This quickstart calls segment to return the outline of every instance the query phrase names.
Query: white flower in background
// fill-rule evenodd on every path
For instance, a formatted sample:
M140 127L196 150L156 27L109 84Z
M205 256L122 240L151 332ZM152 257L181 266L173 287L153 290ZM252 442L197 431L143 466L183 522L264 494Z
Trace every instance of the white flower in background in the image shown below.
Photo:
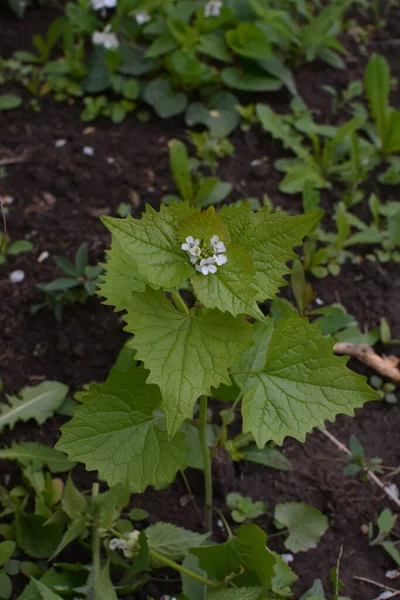
M118 48L119 46L119 42L117 37L114 33L110 32L110 25L108 25L103 32L95 31L92 35L92 43L95 45L102 45L105 49Z
M135 18L138 24L141 25L146 23L150 21L152 19L151 18L150 14L146 11L141 11L137 13L136 12Z
M91 5L94 10L101 10L105 8L115 8L117 4L117 0L91 0Z
M189 254L190 261L192 264L196 264L196 270L204 275L208 275L210 273L215 273L217 270L217 266L221 266L227 262L227 258L225 254L226 250L225 244L221 241L217 235L213 235L208 243L203 243L201 244L199 239L196 239L192 236L188 236L185 242L180 247Z
M218 17L220 14L223 3L221 0L209 0L205 6L204 12L204 16L207 18L211 16L212 17Z

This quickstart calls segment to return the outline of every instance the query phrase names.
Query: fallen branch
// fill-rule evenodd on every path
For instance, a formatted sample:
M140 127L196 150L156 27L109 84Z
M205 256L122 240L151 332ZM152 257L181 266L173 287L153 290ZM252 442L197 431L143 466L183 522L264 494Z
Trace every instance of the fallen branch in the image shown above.
M359 360L373 369L381 375L391 380L396 384L400 384L400 371L397 367L400 362L400 358L393 356L384 356L382 357L375 353L372 347L366 344L355 344L343 342L335 343L333 350L337 355L348 355Z
M387 485L386 485L377 477L375 473L368 471L368 479L377 485L396 505L399 510L400 508L400 501ZM343 452L350 457L352 454L349 449L329 432L321 429L320 431L333 443Z

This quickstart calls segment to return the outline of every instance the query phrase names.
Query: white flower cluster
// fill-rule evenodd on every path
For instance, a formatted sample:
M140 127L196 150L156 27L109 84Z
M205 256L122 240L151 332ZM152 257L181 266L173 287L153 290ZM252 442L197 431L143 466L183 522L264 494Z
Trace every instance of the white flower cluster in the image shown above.
M223 3L221 0L209 0L206 4L204 10L204 16L207 18L211 16L212 17L218 17L220 14Z
M117 48L119 47L119 42L117 37L114 33L110 32L110 25L107 25L103 32L97 31L93 32L92 37L92 42L94 45L98 45L102 46L106 49Z
M126 534L126 539L118 538L112 538L109 542L109 548L112 550L122 550L126 558L132 558L136 555L140 548L139 541L140 531L135 530Z
M215 273L217 270L217 266L221 266L227 262L227 258L225 254L226 250L225 244L215 234L210 240L208 244L204 243L201 244L199 239L195 239L191 236L186 237L186 242L181 245L181 248L187 252L190 256L190 262L196 265L195 269L205 275L209 273Z
M137 12L135 16L136 22L140 25L144 24L150 21L152 19L151 18L150 14L146 11L139 11L141 12Z
M91 5L94 10L101 10L107 8L115 8L117 4L117 0L91 0Z

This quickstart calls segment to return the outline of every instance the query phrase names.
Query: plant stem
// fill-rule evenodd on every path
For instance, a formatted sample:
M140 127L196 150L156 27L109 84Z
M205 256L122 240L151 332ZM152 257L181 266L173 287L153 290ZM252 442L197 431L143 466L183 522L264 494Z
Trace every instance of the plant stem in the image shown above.
M184 483L194 507L201 521L201 513L194 496L190 485L185 473L182 469L180 473L184 482Z
M201 575L190 570L154 550L149 549L149 553L152 558L157 561L185 575L186 575L199 582L210 587L216 588L219 587L219 584L202 576Z
M211 457L214 458L218 448L222 440L226 441L227 434L228 430L228 426L225 422L221 427L217 437L212 447L211 452ZM242 390L240 392L230 408L229 407L229 412L234 412L238 403L241 401L243 394Z
M100 537L98 529L98 524L95 520L93 524L92 539L92 552L93 574L93 578L94 596L95 600L97 596L97 584L100 573L101 564L100 551ZM99 492L99 483L94 483L92 489L92 497L93 499L97 497Z
M204 525L207 532L212 532L212 472L211 457L207 441L207 396L200 396L200 403L199 426L199 434L203 460L204 464L205 501L205 506Z
M188 307L182 298L179 292L180 291L172 291L170 292L173 297L175 301L176 307L187 314L189 314L189 309Z

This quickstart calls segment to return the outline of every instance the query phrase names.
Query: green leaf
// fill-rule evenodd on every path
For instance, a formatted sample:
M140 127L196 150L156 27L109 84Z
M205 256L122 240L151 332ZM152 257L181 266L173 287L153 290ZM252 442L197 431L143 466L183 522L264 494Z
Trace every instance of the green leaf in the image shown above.
M301 600L325 600L326 598L322 582L320 579L315 579L312 586L300 599Z
M118 69L118 71L123 74L138 77L146 74L157 68L157 62L144 57L143 52L139 49L131 46L124 42L121 42L119 49L121 54L121 63Z
M123 243L120 242L117 235L113 235L111 249L106 252L107 256L107 262L101 266L105 268L105 273L101 275L101 280L98 287L98 294L105 298L103 304L114 306L117 311L124 310L131 300L132 292L143 292L145 289L145 283L139 279L135 273L135 268L136 262L133 257L125 252Z
M11 448L7 448L0 450L0 459L5 460L15 460L24 466L31 466L36 470L40 470L45 464L53 474L70 470L75 464L70 462L65 454L59 451L36 442L26 442L21 444L12 444Z
M274 448L265 447L260 449L254 444L252 444L241 450L244 456L244 460L265 466L271 468L284 471L290 471L294 469L290 461L281 452Z
M239 23L239 25L234 29L229 30L226 34L226 40L231 49L238 54L247 58L260 59L270 58L272 52L272 48L270 43L265 35L257 26L250 23Z
M65 548L84 533L87 529L87 519L86 515L79 515L72 519L63 535L63 536L60 542L50 558L52 560Z
M328 527L328 520L320 511L304 503L289 502L284 504L278 504L275 508L274 517L279 524L289 530L289 536L285 541L285 547L294 553L311 549L316 547L317 543Z
M292 248L300 245L304 236L312 229L320 218L320 214L316 212L288 217L279 212L269 213L267 206L257 213L252 212L247 202L239 207L223 207L220 214L222 220L228 229L232 242L239 245L252 253L252 261L256 269L255 279L253 284L257 290L256 301L263 301L267 298L273 299L279 288L287 283L282 276L291 271L285 264L290 260L296 257Z
M190 314L184 314L175 309L162 292L149 289L143 294L133 294L128 313L124 318L128 324L127 330L136 335L131 344L137 351L137 359L142 360L150 372L148 383L156 383L160 388L162 396L161 407L166 415L169 434L175 433L185 418L192 418L194 404L198 397L204 394L209 395L211 386L217 387L222 382L229 384L228 368L244 350L248 346L250 339L250 327L244 317L235 318L217 311L204 309Z
M54 256L54 260L57 265L68 275L76 279L77 278L77 274L74 265L68 260L63 257L58 256Z
M185 115L185 121L188 126L192 127L197 124L204 124L215 137L224 137L229 135L238 125L240 121L240 116L236 108L239 103L238 98L233 94L229 92L218 92L210 97L206 106L200 102L194 102L189 105Z
M0 573L0 598L7 600L11 597L12 593L12 583L10 577L5 573Z
M19 511L16 514L16 540L19 547L30 556L36 558L47 558L53 554L60 542L62 537L62 526L56 525L45 525L46 518L34 514L30 514Z
M32 578L32 582L34 586L37 590L43 600L62 600L62 597L55 593L48 587L44 584L34 578Z
M251 431L257 444L261 449L267 441L274 440L280 446L286 436L291 436L303 442L306 435L314 427L323 427L326 419L333 420L338 413L350 415L354 415L354 409L367 401L378 399L379 395L366 384L366 378L356 374L346 368L348 358L334 356L332 351L333 341L322 336L318 325L312 325L304 318L294 317L280 320L276 325L272 320L267 324L256 324L253 328L254 345L243 355L242 360L231 370L255 372L248 375L236 375L235 379L244 391L242 404L243 428L245 433Z
M138 508L133 508L129 513L129 518L133 521L140 521L145 520L149 518L149 514L146 510Z
M105 565L101 568L100 574L95 584L95 596L96 600L118 600L118 597L110 578L110 564L108 560Z
M207 55L217 60L228 63L232 62L232 56L226 43L223 37L218 36L213 33L209 33L202 36L198 42L196 49L198 53Z
M378 517L377 524L380 534L386 536L390 533L394 526L397 520L398 515L392 514L389 508L385 508Z
M243 69L239 67L227 67L221 73L221 79L228 87L244 91L261 92L279 90L282 86L281 82L278 79L266 76L262 70L254 67L247 69Z
M105 63L105 51L103 47L99 46L95 46L92 50L88 63L88 74L84 85L86 93L92 94L96 94L105 90L110 87L111 80L110 79L110 74Z
M22 103L22 98L18 96L14 95L7 94L4 94L0 95L0 111L11 110L18 108Z
M18 396L7 396L8 404L3 404L0 408L0 430L7 425L12 429L17 421L21 420L26 421L30 419L35 419L40 426L57 411L64 401L68 392L68 387L61 383L54 381L45 381L34 387L26 387L21 390Z
M205 540L209 537L209 533L203 534L199 534L183 528L175 526L169 523L158 522L145 530L149 549L157 552L173 560L183 560L190 548L201 546Z
M75 256L75 270L78 277L83 276L85 271L85 267L87 266L88 262L88 243L83 243L78 249Z
M400 555L399 551L393 542L387 541L385 541L380 544L396 563L400 568Z
M126 361L120 361L112 370L105 384L92 384L87 391L80 394L83 404L76 409L74 418L62 428L62 437L56 446L67 453L71 459L85 463L87 470L98 470L100 478L105 479L110 486L119 483L136 492L141 492L149 485L165 484L172 481L177 471L185 467L185 458L187 451L184 435L179 433L169 442L162 417L154 413L160 406L161 398L158 386L146 384L148 372L135 366L136 360L133 352L125 348Z
M151 45L146 52L145 57L149 59L158 57L169 53L173 51L179 47L179 45L172 35L169 33L164 33L166 34L159 35Z
M186 109L187 103L187 96L181 92L174 92L169 81L167 79L159 78L151 81L146 87L143 94L144 100L153 107L158 116L162 118L169 118L177 115L181 113Z
M368 63L365 73L365 85L367 98L372 116L376 123L380 138L382 142L386 132L386 123L388 108L388 103L390 88L390 76L389 67L386 59L381 55L373 54Z
M263 600L267 598L265 588L261 587L243 587L236 589L228 589L222 590L216 593L212 593L207 595L207 600Z
M231 538L227 542L217 545L209 546L202 548L193 548L189 551L199 558L199 567L205 571L210 576L222 581L233 573L243 573L235 578L235 585L241 587L263 585L267 587L271 587L276 561L275 557L266 547L267 536L257 525L243 525L236 531L237 535Z
M7 254L13 255L17 255L23 253L31 251L33 249L33 245L30 241L26 240L18 240L12 243L11 243L7 250Z
M170 207L161 206L159 213L146 204L146 210L141 219L134 219L129 215L125 220L108 217L103 217L103 222L112 233L123 248L125 253L132 262L132 270L136 271L138 278L156 288L162 287L168 289L179 287L193 274L194 270L181 247L176 227L177 220L187 218L197 211L186 203L171 203Z
M71 520L85 513L87 509L87 500L84 494L79 491L74 484L70 475L69 476L65 485L64 491L61 502L62 508Z
M16 543L13 541L4 541L0 543L0 567L4 567L3 566L12 556L14 552L16 547Z
M189 159L185 144L178 140L174 139L169 142L170 156L170 167L173 178L183 199L192 204L194 194L189 165Z

